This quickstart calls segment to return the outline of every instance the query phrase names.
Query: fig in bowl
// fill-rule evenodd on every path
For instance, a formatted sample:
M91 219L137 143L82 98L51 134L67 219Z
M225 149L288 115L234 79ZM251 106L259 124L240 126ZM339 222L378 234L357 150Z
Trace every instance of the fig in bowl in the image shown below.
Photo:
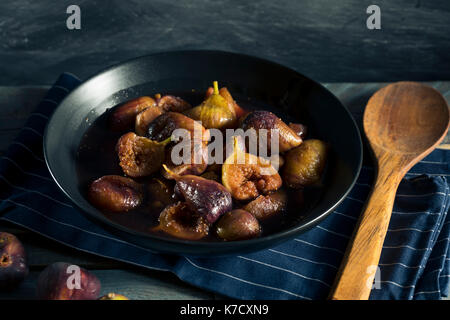
M207 91L207 98L198 106L183 112L189 117L195 120L201 121L202 124L208 129L212 128L219 129L233 128L237 124L237 119L234 101L228 91L227 99L223 96L225 91L224 90L221 94L218 88L218 82L214 80L214 87L212 92Z
M97 208L113 212L125 212L135 208L141 205L144 197L143 192L143 188L140 184L129 178L116 175L107 175L95 180L90 186L88 192L89 201Z
M319 182L322 176L326 163L328 148L327 144L320 140L314 139L305 140L300 146L290 150L286 155L285 160L285 164L282 172L283 180L286 184L288 186L292 188L298 188L315 184Z
M138 135L145 136L147 133L149 125L159 116L166 112L172 111L175 112L181 112L191 108L191 105L182 99L181 98L169 95L162 96L159 94L155 94L155 105L151 106L137 114L135 122L135 130Z
M233 205L231 193L221 184L215 181L200 177L199 176L189 175L180 176L172 173L165 167L166 169L176 181L175 190L175 194L184 200L190 208L193 211L201 215L211 224L215 222L221 215L231 210Z
M235 144L232 154L227 158L222 166L222 183L231 193L233 197L238 200L248 200L256 198L261 194L267 194L280 188L282 184L282 180L276 169L271 165L270 161L252 154L243 152L238 146L238 139L234 138Z
M245 130L254 129L260 137L260 130L266 130L270 133L263 140L265 145L263 147L270 151L272 136L278 131L279 152L284 152L298 146L302 143L302 138L297 134L298 130L295 131L274 114L268 111L261 110L259 111L254 111L246 115L242 121L241 128Z
M179 202L177 203L166 207L161 213L159 217L159 225L151 230L156 231L161 231L176 238L188 240L198 240L206 237L209 232L209 225L203 217L191 210L186 202Z
M241 209L237 209L227 213L220 218L216 225L216 233L218 237L226 241L230 241L243 240L254 238L259 236L261 232L260 224L256 218L250 213Z
M114 109L110 116L109 120L110 124L110 128L115 131L123 131L132 129L137 114L148 108L156 106L156 101L152 98L147 96L144 96L131 100Z

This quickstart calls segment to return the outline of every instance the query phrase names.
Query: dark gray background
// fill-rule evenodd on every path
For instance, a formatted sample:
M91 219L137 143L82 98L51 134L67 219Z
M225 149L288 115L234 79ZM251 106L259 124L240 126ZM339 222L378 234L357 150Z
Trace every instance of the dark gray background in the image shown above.
M60 72L69 71L84 78L112 64L137 56L159 51L185 49L215 49L246 53L270 59L291 67L319 81L373 81L414 80L450 80L450 0L398 0L394 1L378 0L256 0L252 1L236 0L225 1L187 0L124 0L101 1L73 0L69 1L31 0L0 1L0 85L50 84ZM66 7L74 3L81 7L82 29L71 31L66 28ZM367 30L366 25L366 7L374 3L381 7L381 30Z

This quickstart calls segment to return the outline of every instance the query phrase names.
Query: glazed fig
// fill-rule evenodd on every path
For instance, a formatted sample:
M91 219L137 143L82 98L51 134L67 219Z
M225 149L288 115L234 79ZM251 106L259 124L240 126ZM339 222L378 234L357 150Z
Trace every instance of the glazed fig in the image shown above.
M138 114L137 114L135 122L135 131L138 135L143 136L147 135L148 129L148 128L153 121L159 116L163 114L165 111L161 108L157 106L156 106L145 109Z
M231 128L236 127L237 119L233 103L233 101L227 101L219 92L217 81L214 81L214 86L213 93L197 107L190 109L183 113L189 117L195 120L201 121L202 125L208 129L212 128L219 129Z
M278 130L279 152L284 152L298 146L302 143L301 137L297 135L297 133L287 125L279 118L274 114L268 111L255 111L246 115L241 124L241 128L245 130L254 129L259 136L259 131L262 129L268 130L266 137L263 141L266 141L266 146L262 146L269 152L271 151L271 141L274 133L276 132L272 130Z
M120 165L126 175L133 177L141 177L151 175L159 170L164 160L165 154L165 147L170 141L170 137L164 141L160 142L151 140L147 138L139 136L132 132L122 135L117 144L117 148Z
M235 137L235 146L233 152L226 160L222 166L222 183L231 193L234 198L238 200L248 200L253 199L262 194L267 194L280 188L282 184L281 178L276 169L272 166L270 162L260 157L242 151L237 145L237 140Z
M85 269L63 262L57 262L46 267L39 276L37 282L37 298L43 300L94 300L98 298L100 292L101 286L99 279L93 274Z
M222 214L232 210L232 197L229 191L221 184L215 181L192 175L183 175L185 176L176 175L166 168L166 169L176 181L175 192L181 196L192 211L205 218L206 221L211 224L215 222Z
M237 120L238 119L242 117L248 113L245 109L241 108L236 102L231 95L229 91L226 87L224 87L219 90L219 94L226 100L227 100L228 104L232 106L236 115Z
M108 294L101 297L97 300L129 300L128 298L123 295L118 294L114 293L108 293Z
M107 175L95 180L90 186L88 192L88 199L94 206L101 210L105 210L115 212L125 212L135 208L142 204L143 198L142 186L129 178L115 175Z
M297 188L314 184L319 181L324 170L327 156L327 145L322 141L315 139L308 140L305 140L300 146L289 151L285 157L286 162L282 170L283 180L288 187Z
M206 143L209 141L209 133L201 124L186 116L180 113L174 112L168 112L159 116L150 124L148 128L147 137L152 140L161 141L165 140L171 137L175 129L183 129L187 130L190 134L191 138L196 138Z
M236 102L231 95L229 91L226 87L222 87L219 91L219 93L227 102L234 110L235 115L236 113L236 118L238 119L242 117L248 113L248 111L239 106ZM206 92L205 99L205 100L211 96L214 92L214 88L213 87L209 87Z
M132 129L136 119L136 115L142 111L150 107L156 106L156 101L152 98L147 96L143 96L129 101L125 103L113 110L109 118L110 124L111 129L115 131L124 131Z
M289 123L289 127L303 140L305 139L307 132L308 131L306 126L302 124L296 123Z
M18 285L28 274L29 270L27 264L25 251L23 246L16 236L5 232L0 232L0 290L11 289Z
M184 202L177 202L179 203L167 206L161 213L159 219L159 225L152 230L157 231L162 231L175 237L187 240L198 240L207 236L209 231L209 225L203 217L190 210L189 206Z
M161 141L164 139L170 138L176 129L182 129L186 130L186 136L182 136L182 141L170 147L166 148L165 157L165 163L168 168L177 174L182 175L190 174L197 175L201 174L206 170L208 162L208 153L207 144L209 140L209 131L205 129L202 125L190 118L180 113L172 112L167 112L160 116L151 123L148 130L148 135L152 140ZM184 144L188 149L189 155L178 152ZM172 179L163 169L162 173L165 178ZM174 159L175 157L183 160L175 163Z
M284 190L281 189L276 192L265 196L261 195L254 200L245 205L242 209L254 215L257 219L261 221L270 217L272 217L282 212L286 209L287 205L287 198L286 194Z
M144 110L139 113L136 117L135 130L138 135L144 136L147 134L150 123L154 121L157 117L164 113L169 111L178 112L182 112L186 110L191 108L191 105L182 99L174 96L168 95L162 97L158 93L155 97L156 101L155 105Z
M216 228L216 233L218 237L224 240L228 241L245 240L257 237L261 234L261 229L258 220L250 213L244 210L240 209L236 209L223 215L217 223Z
M158 94L159 95L155 95L157 106L161 108L165 111L170 111L179 113L189 109L193 107L187 102L179 97L174 96L170 95L161 96Z

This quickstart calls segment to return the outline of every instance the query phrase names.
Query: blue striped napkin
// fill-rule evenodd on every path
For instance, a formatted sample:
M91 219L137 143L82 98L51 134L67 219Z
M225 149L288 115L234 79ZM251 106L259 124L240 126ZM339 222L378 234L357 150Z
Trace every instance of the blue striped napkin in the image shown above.
M74 248L102 256L149 268L173 272L181 279L196 286L234 298L245 299L326 299L347 244L370 188L373 177L373 168L364 167L356 185L350 194L336 210L318 226L290 241L269 249L246 255L222 258L195 258L161 255L118 238L84 217L67 199L52 180L44 162L42 152L42 135L50 114L65 96L81 82L74 75L62 74L38 108L31 115L25 126L0 162L0 217ZM436 150L412 169L399 187L392 217L385 243L371 299L438 299L449 294L450 267L449 250L450 220L447 214L449 210L449 151Z

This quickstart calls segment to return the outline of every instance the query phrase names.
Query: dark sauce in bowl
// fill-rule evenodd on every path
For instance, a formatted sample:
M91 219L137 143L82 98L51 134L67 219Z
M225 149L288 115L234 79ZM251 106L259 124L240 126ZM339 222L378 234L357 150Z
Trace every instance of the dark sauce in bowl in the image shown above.
M130 131L116 132L109 129L109 117L114 107L99 116L85 132L77 151L77 175L81 193L87 198L87 192L90 184L95 180L106 175L116 175L125 176L120 166L116 150L116 144L121 135ZM319 200L322 192L322 187L311 187L305 188L299 197L298 191L282 187L286 189L288 201L286 210L282 213L260 222L262 230L262 237L296 225ZM149 206L150 198L146 197L143 205L127 212L112 212L102 211L102 214L112 221L133 230L173 238L169 235L160 231L151 230L158 225L159 214L164 208L157 210ZM231 93L241 107L247 110L267 110L274 113L287 123L299 121L288 116L264 103ZM190 92L170 92L169 94L181 97L193 106L200 104L204 98L204 93ZM147 177L132 179L146 186L152 182L154 178L163 179L159 172ZM211 226L209 236L197 241L223 241L215 236L214 227ZM242 207L243 204L233 200L235 208ZM169 185L173 188L175 181L168 181ZM301 195L304 200L299 203Z

